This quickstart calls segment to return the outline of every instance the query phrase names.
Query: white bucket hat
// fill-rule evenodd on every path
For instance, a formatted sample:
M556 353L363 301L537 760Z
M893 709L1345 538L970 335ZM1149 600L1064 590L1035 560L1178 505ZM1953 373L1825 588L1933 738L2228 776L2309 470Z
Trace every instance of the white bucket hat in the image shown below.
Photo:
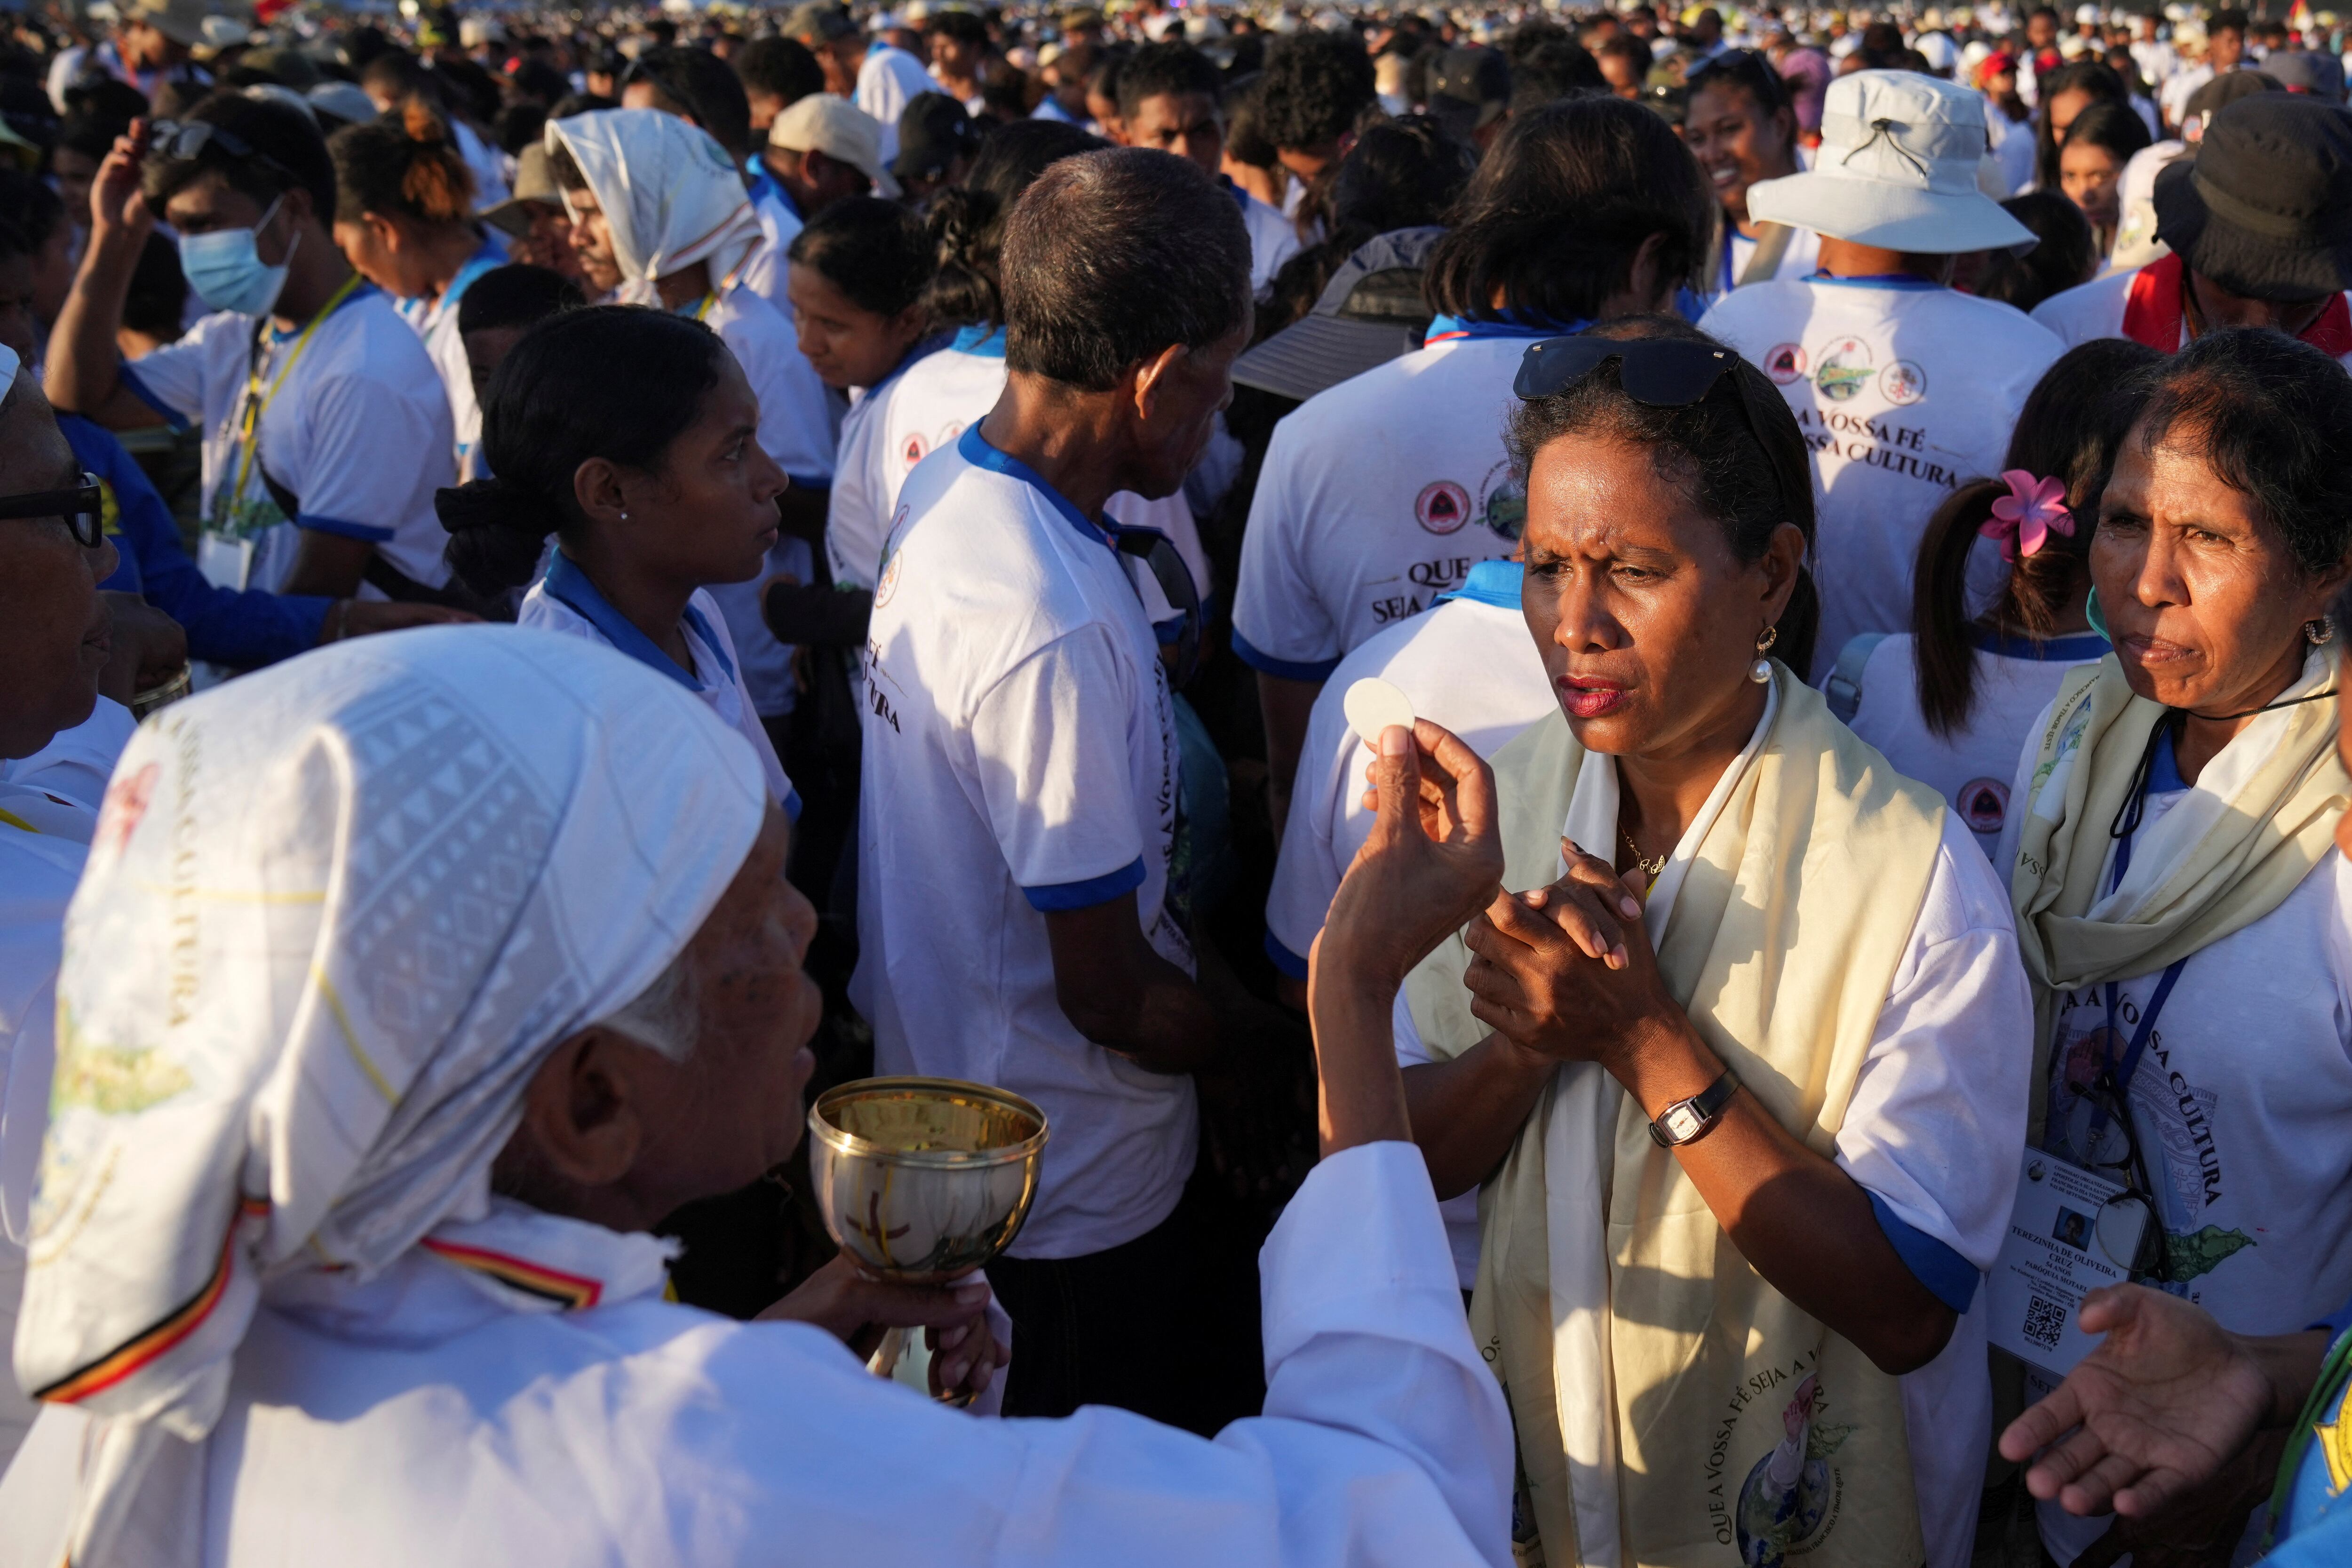
M2032 244L2035 235L1978 187L1978 170L1987 142L1981 96L1948 81L1907 71L1865 70L1833 79L1824 101L1821 143L1813 170L1751 185L1748 202L1752 216L1868 246L1911 253L1948 254Z

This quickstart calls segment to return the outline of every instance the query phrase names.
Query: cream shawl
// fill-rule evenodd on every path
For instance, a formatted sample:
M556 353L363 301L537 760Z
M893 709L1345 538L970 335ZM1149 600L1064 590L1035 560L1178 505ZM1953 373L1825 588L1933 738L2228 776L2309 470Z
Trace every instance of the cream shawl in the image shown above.
M2036 1084L2045 1084L2057 997L2084 985L2150 973L2244 927L2275 909L2333 850L2335 827L2352 795L2352 781L2336 755L2337 700L2329 696L2256 716L2202 771L2194 792L2143 833L2120 887L2101 893L2112 826L2127 799L2149 735L2165 709L2132 693L2115 655L2067 674L2037 739L2034 764L2026 786L2011 886L2021 952L2033 984L2036 1011ZM2323 689L2336 678L2334 645L2311 649L2301 678L2282 695L2282 701ZM2037 1091L2032 1116L2037 1143L2046 1106Z
M1473 1332L1507 1390L1517 1428L1522 1471L1515 1536L1522 1563L1731 1564L1801 1551L1810 1568L1916 1564L1923 1556L1898 1384L1772 1289L1738 1254L1675 1157L1652 1143L1641 1111L1596 1065L1560 1068L1482 1195L1482 1258L1472 1310ZM1829 1156L1939 851L1943 805L1833 720L1821 697L1776 664L1774 690L1757 734L1677 847L1652 896L1652 930L1664 976L1702 1036L1791 1132ZM1615 764L1578 746L1564 718L1550 715L1495 756L1509 888L1541 886L1559 875L1563 824L1587 843L1614 833ZM1415 970L1404 993L1416 1028L1433 1057L1449 1059L1484 1037L1461 984L1469 953L1457 934Z

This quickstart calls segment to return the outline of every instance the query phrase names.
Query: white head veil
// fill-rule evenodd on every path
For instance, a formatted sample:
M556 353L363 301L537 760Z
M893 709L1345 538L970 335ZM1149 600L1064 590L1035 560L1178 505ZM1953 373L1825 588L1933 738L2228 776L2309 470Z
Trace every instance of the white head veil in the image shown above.
M699 261L707 261L714 286L735 273L764 237L732 157L706 132L668 113L649 108L592 111L547 123L545 140L548 150L567 149L604 215L626 285L646 285Z
M197 1444L219 1418L236 1352L269 1277L320 1265L377 1272L437 1226L487 1213L490 1163L520 1121L520 1095L550 1047L632 1002L676 959L739 869L761 824L767 796L751 748L688 692L622 655L577 638L513 628L452 626L341 643L168 708L137 732L118 766L66 928L51 1117L36 1203L15 1367L25 1388L97 1416L69 1559L99 1567L142 1552L119 1536L141 1489L202 1490L188 1464L153 1465L166 1435Z

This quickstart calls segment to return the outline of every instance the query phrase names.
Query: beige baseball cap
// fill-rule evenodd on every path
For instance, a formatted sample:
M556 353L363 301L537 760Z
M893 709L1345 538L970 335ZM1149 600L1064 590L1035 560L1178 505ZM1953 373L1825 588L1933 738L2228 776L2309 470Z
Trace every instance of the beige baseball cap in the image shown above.
M818 151L858 169L873 182L876 194L888 200L898 197L901 188L885 166L880 155L881 135L878 122L846 99L835 94L812 94L796 100L772 121L767 144L776 149L798 153Z

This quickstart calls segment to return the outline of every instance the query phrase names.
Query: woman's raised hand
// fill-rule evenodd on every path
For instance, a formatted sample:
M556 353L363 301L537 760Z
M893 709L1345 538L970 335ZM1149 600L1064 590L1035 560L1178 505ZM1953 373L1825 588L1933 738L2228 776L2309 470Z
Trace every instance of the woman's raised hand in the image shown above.
M1374 972L1399 983L1422 958L1478 912L1499 890L1503 864L1493 774L1466 743L1439 725L1419 719L1410 732L1392 725L1381 734L1380 756L1369 766L1366 801L1377 813L1374 827L1343 879L1317 945L1336 960L1342 947L1351 966L1371 965Z

